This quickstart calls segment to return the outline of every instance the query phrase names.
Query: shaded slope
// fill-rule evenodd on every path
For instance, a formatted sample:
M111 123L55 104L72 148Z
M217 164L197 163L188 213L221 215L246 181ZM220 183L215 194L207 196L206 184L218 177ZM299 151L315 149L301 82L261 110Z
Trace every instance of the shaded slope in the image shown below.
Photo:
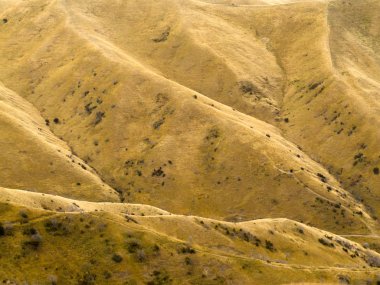
M81 160L73 155L65 143L55 137L49 130L35 108L15 93L0 84L0 137L2 150L0 154L0 177L2 186L61 195L77 198L99 201L99 200L116 201L118 197L114 190L104 184L88 166Z

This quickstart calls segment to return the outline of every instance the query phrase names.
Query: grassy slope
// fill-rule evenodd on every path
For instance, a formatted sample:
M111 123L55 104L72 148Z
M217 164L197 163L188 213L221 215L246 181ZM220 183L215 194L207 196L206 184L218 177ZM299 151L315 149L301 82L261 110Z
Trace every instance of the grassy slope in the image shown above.
M99 179L95 172L84 162L73 154L65 143L53 135L38 112L32 105L10 90L0 84L0 136L2 148L0 155L0 177L2 186L60 195L93 201L117 201L118 197L116 192Z
M36 198L34 193L23 193L24 200L20 200L17 196L2 198L0 202L1 223L6 229L6 236L0 236L1 260L0 279L5 280L43 284L51 284L54 280L66 284L131 284L138 284L153 281L157 284L250 284L281 284L285 282L314 281L337 282L342 275L354 282L374 280L379 271L368 265L368 260L380 258L378 254L340 237L290 220L273 220L267 219L241 223L229 223L201 218L174 215L142 205L123 205L124 209L117 213L114 207L102 208L102 202L95 211L91 203L75 201L45 194L42 198ZM70 212L56 212L38 209L30 206L30 196L34 196L32 200L46 199L56 204L74 203L81 205L81 210L72 207ZM13 190L1 189L2 196L19 191ZM321 238L334 246L324 246L317 240ZM117 262L113 260L114 253L120 255L123 261ZM37 232L40 237L37 244L31 244ZM163 283L159 283L166 275L168 279ZM126 208L133 209L133 215L129 212Z
M115 10L126 15L136 9L137 2L99 2L90 5L86 2L48 2L39 0L26 4L27 10L21 13L19 7L11 8L3 13L10 21L1 28L1 49L7 55L0 60L10 68L1 71L0 77L6 84L35 105L45 119L59 118L60 124L51 124L52 131L64 139L85 162L92 166L109 185L121 192L125 201L149 204L174 212L231 220L247 220L266 217L286 217L340 233L369 232L373 224L361 205L353 199L323 167L312 160L295 145L283 138L277 128L237 111L246 112L272 122L281 103L280 84L281 70L276 64L276 59L258 39L241 51L238 40L240 34L247 34L244 39L247 43L256 37L253 31L247 32L248 27L228 26L228 22L234 23L232 15L225 21L208 15L211 8L192 1L180 6L172 1L164 1L140 6L147 18L132 14L127 17L110 17ZM231 43L238 51L210 43L218 41L211 38L206 47L201 42L208 36L206 27L219 24L224 24L229 35L237 33ZM155 41L164 25L173 26L168 39L162 42ZM252 56L257 53L267 64L248 64L244 59L245 54ZM194 26L188 24L191 15L199 15L202 25ZM168 9L161 27L151 30L155 22ZM200 62L195 65L191 63L190 51L199 53ZM203 73L214 74L199 82L195 79ZM228 85L218 89L213 82L224 82ZM223 34L217 34L209 31L220 39L229 39ZM321 182L318 172L327 178L326 183ZM251 78L256 79L249 84L241 83ZM232 105L236 110L212 99ZM251 113L246 110L257 108L257 112ZM205 96L187 87L204 92ZM121 35L131 33L127 40ZM342 204L344 211L335 209ZM179 78L184 72L189 76Z
M0 22L0 60L0 79L6 86L0 85L0 137L7 147L0 155L2 186L48 193L86 201L80 201L37 193L1 188L1 222L7 226L13 224L12 235L0 237L1 255L0 278L49 284L56 278L65 284L89 281L96 275L96 283L137 284L170 276L174 284L276 284L306 281L315 282L335 282L350 278L353 283L375 280L378 270L368 267L368 257L377 261L377 254L341 237L307 226L311 225L340 234L361 234L349 237L377 248L377 222L369 216L377 215L379 179L372 170L379 164L378 104L376 100L379 78L377 13L376 0L358 4L353 1L319 1L273 6L214 5L203 1L57 1L32 0L26 3L0 0L0 16L9 22ZM118 190L125 202L150 204L175 213L195 216L174 215L154 207L138 204L91 203L87 201L115 201L119 198L106 183ZM26 229L36 228L43 238L37 249L29 243L34 238ZM298 220L270 219L233 223L209 219L213 218L233 221L283 217ZM195 249L197 254L179 253L187 244ZM124 257L120 264L111 260L114 252ZM263 4L257 1L242 1L236 4ZM138 250L127 249L133 240ZM318 242L320 238L332 246L325 246ZM49 230L48 220L58 229ZM43 119L49 120L50 131Z

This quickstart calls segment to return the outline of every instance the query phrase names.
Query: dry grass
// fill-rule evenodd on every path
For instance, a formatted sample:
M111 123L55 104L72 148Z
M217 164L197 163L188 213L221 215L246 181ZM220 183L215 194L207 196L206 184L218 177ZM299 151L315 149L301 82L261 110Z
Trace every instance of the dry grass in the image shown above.
M256 0L224 1L172 0L146 1L0 0L0 166L2 222L16 221L16 236L0 240L2 250L0 276L22 282L23 271L30 273L30 282L48 282L49 276L38 276L42 269L66 284L77 284L92 267L97 276L96 284L106 283L104 268L114 265L111 284L117 284L128 274L131 284L168 282L165 273L177 284L275 284L305 282L374 281L377 270L368 266L368 257L377 254L351 241L343 241L333 234L360 235L352 238L360 242L379 233L379 143L380 34L377 2L368 0L306 1L260 1ZM37 252L25 253L23 246L32 244L22 232L30 224L19 224L19 207L36 216L35 224L44 239ZM146 253L126 253L124 236L130 230L137 239L144 233L142 243L159 245L163 253L159 259L150 251L147 263L142 266ZM69 222L72 230L69 236L47 235L44 224L50 214ZM110 224L103 232L109 239L107 247L92 224L85 231L80 220L81 215L96 225ZM197 250L195 260L188 260L177 251L185 242ZM123 268L124 261L113 265L112 256L128 255L128 269ZM90 252L95 253L99 260L91 260ZM60 259L52 259L51 252L59 254ZM144 265L153 275L143 274ZM52 266L65 269L54 273ZM153 274L155 268L160 268L160 275ZM253 237L260 236L260 243Z

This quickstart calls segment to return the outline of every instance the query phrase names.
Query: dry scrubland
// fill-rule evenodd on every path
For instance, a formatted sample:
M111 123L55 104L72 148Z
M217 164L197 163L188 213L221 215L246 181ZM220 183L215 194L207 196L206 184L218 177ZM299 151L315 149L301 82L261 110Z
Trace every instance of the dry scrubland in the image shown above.
M380 284L380 137L380 0L265 1L253 0L165 0L153 1L123 0L0 0L0 281L8 284L163 284Z

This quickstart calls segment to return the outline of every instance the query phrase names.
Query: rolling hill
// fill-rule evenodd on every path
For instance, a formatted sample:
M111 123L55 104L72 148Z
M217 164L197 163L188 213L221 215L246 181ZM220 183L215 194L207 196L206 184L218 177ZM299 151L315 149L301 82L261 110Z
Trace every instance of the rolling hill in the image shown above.
M0 188L0 214L0 281L18 284L191 284L287 284L305 282L362 284L378 281L380 215L380 106L378 101L380 89L380 2L376 0L265 1L247 0L224 1L176 0L143 1L131 0L27 0L0 0Z

